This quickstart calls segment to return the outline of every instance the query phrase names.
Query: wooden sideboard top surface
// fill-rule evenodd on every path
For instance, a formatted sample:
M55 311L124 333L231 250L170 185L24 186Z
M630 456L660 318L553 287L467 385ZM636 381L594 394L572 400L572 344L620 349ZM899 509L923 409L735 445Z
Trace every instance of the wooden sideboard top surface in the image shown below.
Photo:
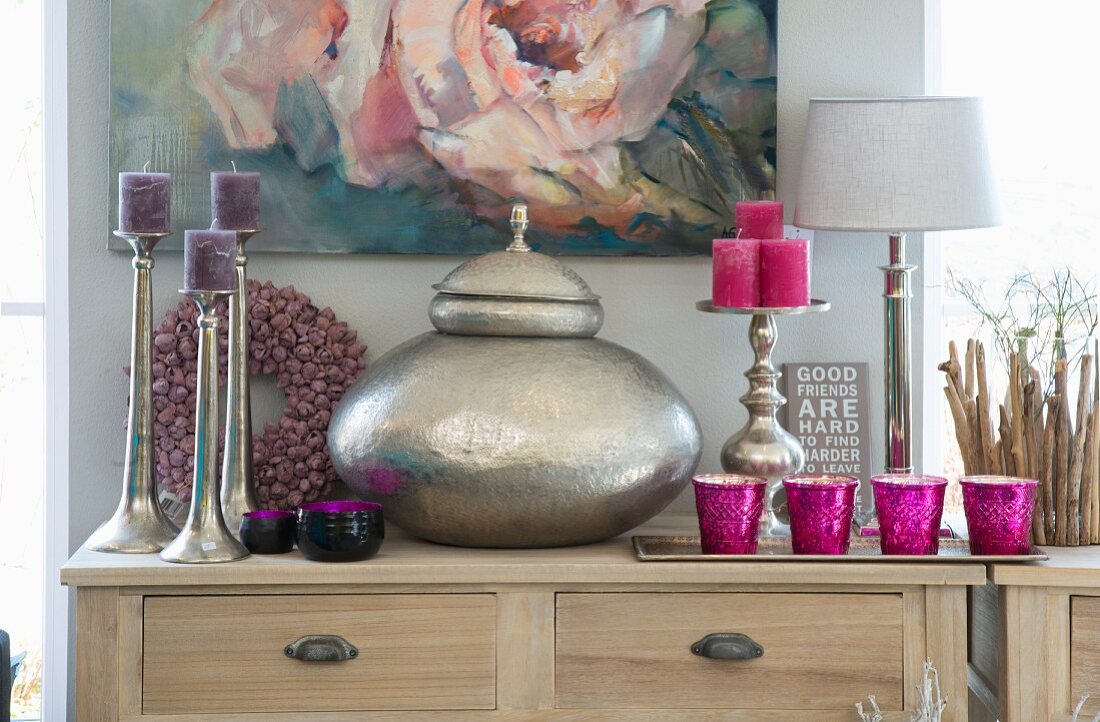
M998 585L1017 586L1100 588L1100 546L1089 546L1085 547L1041 547L1050 558L1046 561L1023 564L990 564L990 581Z
M382 551L372 560L355 563L319 563L306 560L297 550L285 555L253 556L240 562L186 565L166 563L153 554L113 554L93 552L81 547L61 569L61 583L79 587L311 585L389 584L393 585L616 584L976 585L986 582L986 570L982 564L950 563L859 563L750 561L740 562L637 562L631 543L632 535L686 535L699 533L694 514L668 514L659 516L635 530L614 539L583 547L519 550L475 549L444 546L416 540L390 524Z

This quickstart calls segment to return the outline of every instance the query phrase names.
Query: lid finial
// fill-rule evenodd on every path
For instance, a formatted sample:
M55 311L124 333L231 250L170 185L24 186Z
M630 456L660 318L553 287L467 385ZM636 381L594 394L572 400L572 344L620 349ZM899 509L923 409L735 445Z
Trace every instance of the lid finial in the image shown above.
M526 202L516 202L512 208L510 218L510 223L513 233L513 240L506 250L517 252L529 252L532 250L525 241L524 234L529 226L528 213L528 208Z

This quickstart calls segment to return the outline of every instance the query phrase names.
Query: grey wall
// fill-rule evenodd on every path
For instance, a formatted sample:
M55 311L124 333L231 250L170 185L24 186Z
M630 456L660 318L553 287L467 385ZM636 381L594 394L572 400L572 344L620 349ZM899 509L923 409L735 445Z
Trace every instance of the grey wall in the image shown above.
M70 544L75 548L113 509L118 497L124 442L121 426L127 389L120 368L127 361L132 273L127 256L103 250L107 237L107 169L108 13L104 0L70 0L69 14L70 362ZM607 321L600 336L634 349L652 360L673 379L698 412L706 436L702 471L718 471L717 454L724 440L744 422L744 411L737 401L747 384L740 373L751 364L745 321L696 313L693 303L709 293L709 259L571 259L566 259L604 299ZM793 210L808 97L816 95L897 95L923 92L923 0L780 0L779 41L779 198L788 201L788 222ZM372 358L429 327L426 311L431 286L462 259L454 257L251 255L250 276L298 286L320 305L330 305L359 332ZM886 260L886 239L867 235L817 233L813 292L833 302L833 310L822 317L782 320L778 360L864 360L872 364L873 420L881 418L881 274L876 267ZM159 255L154 281L157 316L176 302L182 263L179 254ZM882 432L876 422L872 449L881 456ZM913 325L921 329L920 297ZM921 359L919 343L913 358ZM683 497L677 507L689 508Z

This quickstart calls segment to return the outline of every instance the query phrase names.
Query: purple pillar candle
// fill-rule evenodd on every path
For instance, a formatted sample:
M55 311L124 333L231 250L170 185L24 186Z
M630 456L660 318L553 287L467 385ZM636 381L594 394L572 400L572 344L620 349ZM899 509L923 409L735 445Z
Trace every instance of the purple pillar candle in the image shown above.
M739 238L735 239L713 239L712 267L713 271L712 300L713 305L723 307L759 307L761 300L760 258L761 241L754 238Z
M171 176L165 173L125 172L119 174L119 193L118 230L127 233L170 233L170 212Z
M762 305L766 307L791 307L806 306L810 304L810 264L808 246L808 241L804 239L768 239L761 242L760 256L761 290Z
M220 230L186 230L184 241L184 290L211 291L234 291L237 287L236 260L237 236L236 231Z
M212 228L231 230L260 230L259 220L260 210L259 201L260 173L231 172L211 172L211 181Z
M743 201L735 203L735 218L739 237L746 238L775 239L783 237L783 203L779 201Z

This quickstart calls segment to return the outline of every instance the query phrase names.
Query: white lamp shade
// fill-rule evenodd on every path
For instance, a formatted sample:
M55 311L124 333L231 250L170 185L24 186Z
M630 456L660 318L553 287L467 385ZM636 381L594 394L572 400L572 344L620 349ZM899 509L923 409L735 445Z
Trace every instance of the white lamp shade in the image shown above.
M908 97L900 98L811 98L794 224L807 229L892 232L948 230L994 226L1000 221L985 132L981 100L969 97Z

